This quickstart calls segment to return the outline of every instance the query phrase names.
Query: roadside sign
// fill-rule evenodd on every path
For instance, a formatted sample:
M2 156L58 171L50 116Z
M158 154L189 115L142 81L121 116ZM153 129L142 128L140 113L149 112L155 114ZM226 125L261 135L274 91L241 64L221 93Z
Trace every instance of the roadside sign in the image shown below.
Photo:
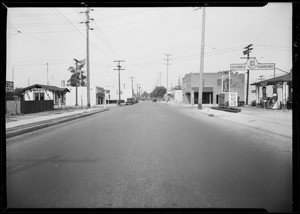
M255 58L249 58L245 64L230 64L230 69L233 70L274 70L275 68L275 63L258 63L257 59Z
M14 89L14 85L12 81L6 81L6 91L13 91Z
M229 91L229 77L227 76L222 76L222 93L228 93Z
M237 96L237 92L230 92L229 95L229 106L238 106Z

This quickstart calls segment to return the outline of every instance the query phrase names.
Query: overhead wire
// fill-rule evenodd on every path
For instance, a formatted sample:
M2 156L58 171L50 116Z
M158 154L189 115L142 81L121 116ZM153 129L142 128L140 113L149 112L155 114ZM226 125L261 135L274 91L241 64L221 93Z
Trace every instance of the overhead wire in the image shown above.
M97 24L95 22L91 22L92 27L94 27L95 32L98 37L102 40L103 40L104 43L108 48L109 49L113 50L111 51L114 52L115 55L118 55L117 51L115 50L109 41L102 32L99 28ZM76 7L74 10L77 11L79 18L81 18L83 17L79 15L80 13Z
M23 32L20 33L22 34L35 39L48 44L56 47L66 51L74 53L75 52L80 53L78 52L77 51L65 48L50 42L42 40L38 38Z

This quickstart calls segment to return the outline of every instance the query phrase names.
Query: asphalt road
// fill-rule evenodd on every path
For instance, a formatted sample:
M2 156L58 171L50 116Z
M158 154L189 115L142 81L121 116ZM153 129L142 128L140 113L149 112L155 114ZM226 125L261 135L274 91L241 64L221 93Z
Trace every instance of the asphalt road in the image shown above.
M109 208L113 207L134 208L264 208L271 212L290 212L292 205L292 150L291 139L271 134L227 121L191 111L190 109L171 106L161 103L144 102L135 105L115 108L109 111L7 139L7 191L8 207L15 208Z

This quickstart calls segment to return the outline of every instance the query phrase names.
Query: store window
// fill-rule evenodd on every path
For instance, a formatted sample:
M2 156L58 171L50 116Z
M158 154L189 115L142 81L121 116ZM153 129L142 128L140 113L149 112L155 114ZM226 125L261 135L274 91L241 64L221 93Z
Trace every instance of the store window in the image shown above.
M44 92L40 93L34 93L34 100L44 100Z

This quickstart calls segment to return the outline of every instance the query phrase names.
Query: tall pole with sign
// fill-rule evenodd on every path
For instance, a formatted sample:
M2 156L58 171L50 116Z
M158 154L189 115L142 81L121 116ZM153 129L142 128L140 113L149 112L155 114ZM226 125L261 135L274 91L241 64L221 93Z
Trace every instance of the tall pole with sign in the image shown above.
M243 49L247 49L242 53L245 55L247 55L247 59L248 61L250 57L249 55L251 51L252 50L254 49L250 47L254 44L251 44L247 46ZM247 70L247 82L246 97L246 105L248 105L248 101L249 89L249 70Z

